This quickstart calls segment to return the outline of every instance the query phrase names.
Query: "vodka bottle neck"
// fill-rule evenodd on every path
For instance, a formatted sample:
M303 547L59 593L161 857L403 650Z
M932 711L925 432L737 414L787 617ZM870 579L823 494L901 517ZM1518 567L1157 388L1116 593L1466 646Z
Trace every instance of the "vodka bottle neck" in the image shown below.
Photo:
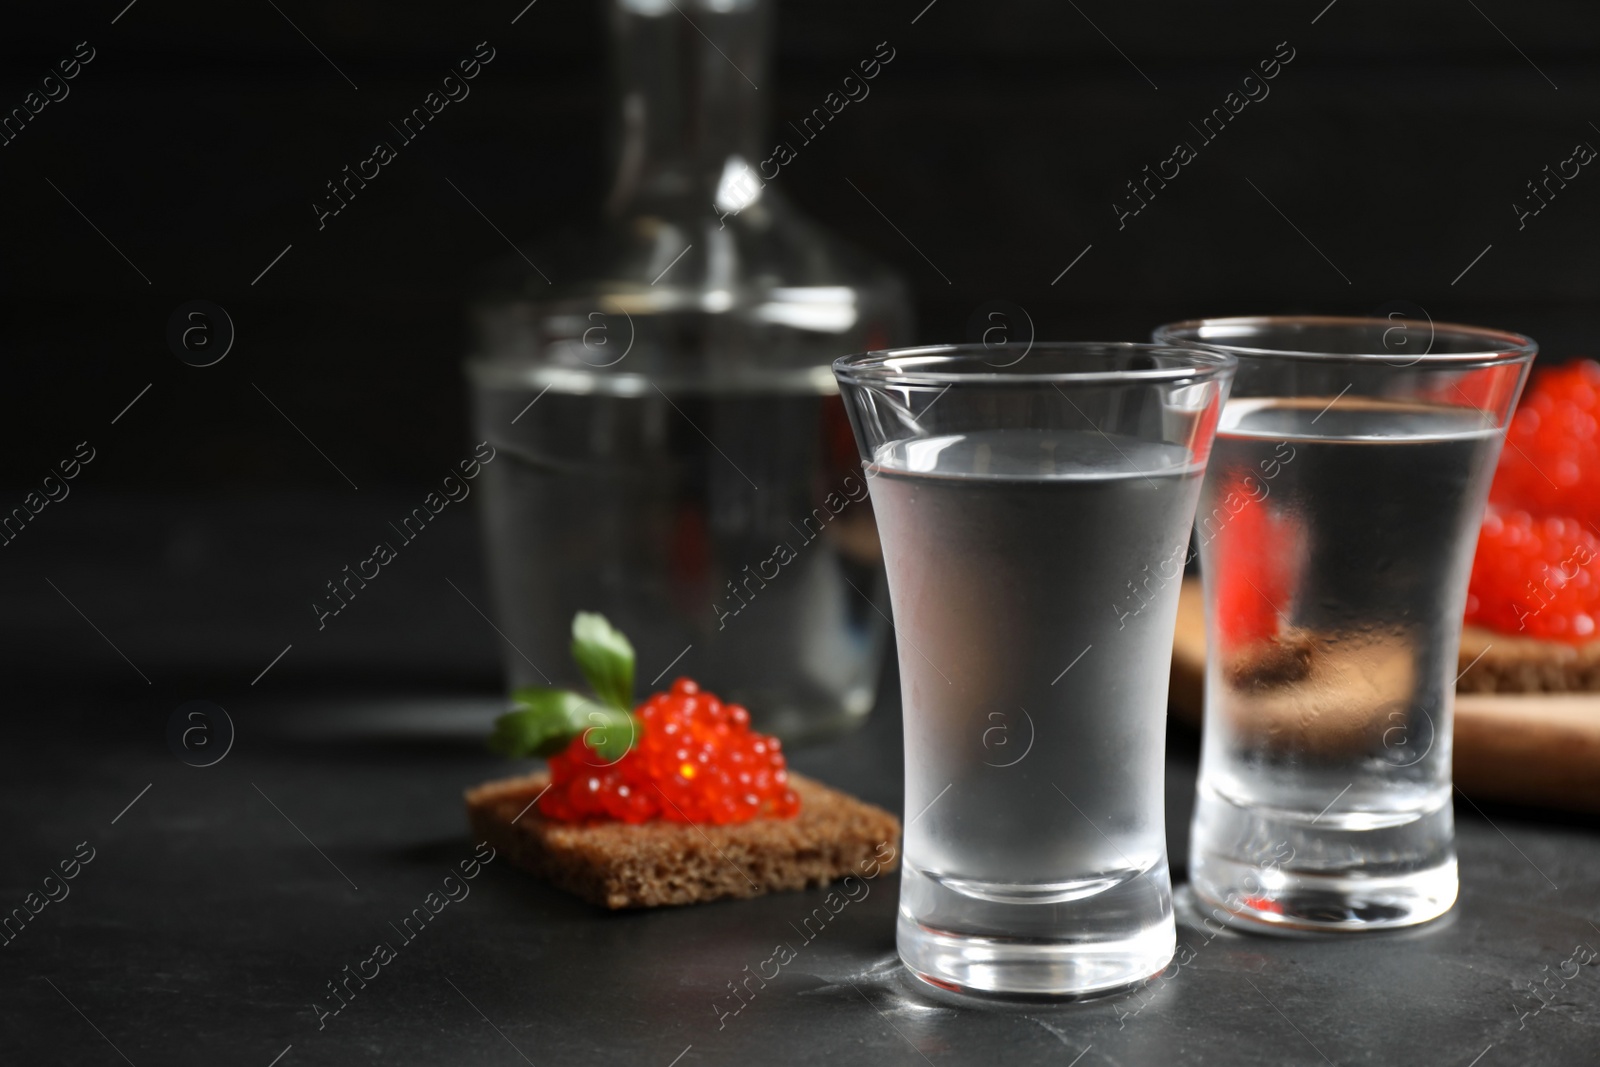
M718 187L728 172L761 159L767 113L758 88L766 76L772 11L769 0L613 0L609 11L614 84L615 178L606 209L614 217L641 211L712 211Z

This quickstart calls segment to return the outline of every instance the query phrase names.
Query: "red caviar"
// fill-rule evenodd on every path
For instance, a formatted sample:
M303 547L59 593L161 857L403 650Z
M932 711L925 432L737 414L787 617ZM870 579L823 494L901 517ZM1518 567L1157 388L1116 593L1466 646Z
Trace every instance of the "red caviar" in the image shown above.
M799 813L799 797L788 785L786 765L779 740L750 730L748 710L738 704L724 703L688 678L677 678L669 692L657 692L634 710L641 727L632 747L617 761L607 764L578 736L562 752L550 758L551 785L539 802L541 814L564 821L605 820L639 823L658 818L674 822L732 824L758 817L787 818Z
M1535 518L1525 511L1500 512L1492 507L1482 527L1474 561L1466 611L1466 621L1504 632L1570 642L1585 642L1596 639L1596 625L1600 618L1600 538L1574 519L1555 516Z
M1510 425L1490 493L1491 506L1482 526L1474 561L1465 616L1467 622L1503 632L1574 643L1596 640L1600 616L1600 365L1591 360L1579 360L1537 372Z
M1281 612L1289 610L1295 577L1295 564L1301 540L1300 524L1293 516L1276 513L1263 496L1253 495L1247 487L1254 479L1232 479L1224 483L1223 491L1216 495L1216 509L1209 515L1202 515L1202 535L1215 538L1216 572L1225 577L1217 592L1217 618L1221 643L1225 651L1278 635Z
M1600 365L1591 360L1579 360L1539 371L1511 422L1490 495L1495 503L1540 514L1560 514L1600 525Z

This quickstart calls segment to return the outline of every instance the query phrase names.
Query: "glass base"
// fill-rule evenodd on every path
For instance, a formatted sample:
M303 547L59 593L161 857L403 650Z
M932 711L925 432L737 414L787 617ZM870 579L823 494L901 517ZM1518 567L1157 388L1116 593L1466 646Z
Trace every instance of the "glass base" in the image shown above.
M1197 857L1191 868L1191 887L1204 913L1233 926L1282 932L1359 932L1412 926L1434 920L1449 911L1456 899L1458 886L1457 867L1454 859L1438 867L1401 876L1382 877L1287 874L1270 891L1247 894L1245 888L1258 874L1258 868L1212 857Z
M1121 940L1100 942L1023 940L964 935L938 930L919 924L902 912L897 925L897 946L900 958L913 975L940 990L979 996L1074 1000L1106 995L1134 987L1166 969L1175 952L1175 930L1171 920Z
M1360 827L1300 817L1298 813L1247 807L1202 786L1198 792L1190 861L1190 885L1203 911L1215 919L1239 927L1280 932L1356 932L1407 927L1434 920L1450 910L1458 894L1457 863L1453 845L1453 816L1446 792L1443 806L1378 821L1366 814Z

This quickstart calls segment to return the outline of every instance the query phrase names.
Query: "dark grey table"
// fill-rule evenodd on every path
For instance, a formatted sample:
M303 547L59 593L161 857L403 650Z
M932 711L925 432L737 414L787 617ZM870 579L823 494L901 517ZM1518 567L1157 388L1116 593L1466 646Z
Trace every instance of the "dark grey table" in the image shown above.
M0 886L5 911L53 896L0 950L0 1062L36 1065L562 1064L845 1063L1262 1064L1589 1064L1600 1058L1600 907L1600 833L1591 820L1458 802L1462 898L1448 919L1408 934L1338 940L1279 940L1208 930L1180 911L1183 963L1135 993L1072 1006L986 1008L934 997L899 970L892 941L897 879L879 879L808 940L798 928L821 902L822 891L679 909L610 915L545 887L497 859L461 882L460 863L473 857L459 796L465 786L518 769L480 749L493 713L493 634L460 600L481 593L466 521L411 558L411 572L344 635L308 637L300 593L321 580L311 532L369 522L369 512L272 508L221 515L141 527L137 504L118 503L114 524L86 500L81 514L0 580L11 607L6 650L12 715L0 755L0 815L8 832ZM797 768L895 810L900 800L898 717L888 678L886 700L861 734L791 755ZM213 767L189 767L167 748L165 724L182 701L205 695L226 706L237 730L231 750ZM1181 872L1196 758L1192 736L1176 730L1169 743L1168 818L1174 869ZM774 980L742 984L783 942L797 952ZM246 684L286 642L297 647L255 685ZM45 876L92 851L67 883ZM435 893L436 915L399 929ZM209 617L204 604L263 605ZM357 674L323 669L339 659L361 665ZM368 964L383 941L393 958Z

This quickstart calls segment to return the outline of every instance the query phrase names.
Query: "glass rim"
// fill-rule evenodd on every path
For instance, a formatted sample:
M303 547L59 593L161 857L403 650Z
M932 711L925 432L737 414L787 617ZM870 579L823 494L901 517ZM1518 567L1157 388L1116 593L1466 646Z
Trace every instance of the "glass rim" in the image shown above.
M1538 343L1524 335L1499 329L1412 318L1396 319L1362 316L1300 315L1267 315L1191 319L1165 324L1153 330L1153 336L1160 344L1197 347L1224 352L1248 359L1279 359L1295 361L1343 363L1383 363L1407 369L1427 365L1444 365L1457 369L1531 361L1538 352ZM1419 356L1402 356L1393 352L1356 352L1342 353L1286 348L1257 347L1253 344L1178 336L1185 331L1197 332L1208 327L1258 327L1269 329L1298 326L1389 328L1400 326L1427 327L1433 337L1445 333L1486 342L1482 350L1458 352L1426 352Z
M1048 384L1085 386L1193 383L1231 374L1239 362L1231 353L1198 345L1149 342L1056 341L993 346L975 342L874 350L837 357L831 367L839 381L855 385L953 386L963 385ZM1050 371L1011 371L1033 352L1070 354L1117 353L1172 357L1171 367L1116 368L1107 367ZM997 352L1023 347L1022 355L1009 364L996 364L992 358ZM923 369L927 366L947 366L973 363L982 369L962 370Z

